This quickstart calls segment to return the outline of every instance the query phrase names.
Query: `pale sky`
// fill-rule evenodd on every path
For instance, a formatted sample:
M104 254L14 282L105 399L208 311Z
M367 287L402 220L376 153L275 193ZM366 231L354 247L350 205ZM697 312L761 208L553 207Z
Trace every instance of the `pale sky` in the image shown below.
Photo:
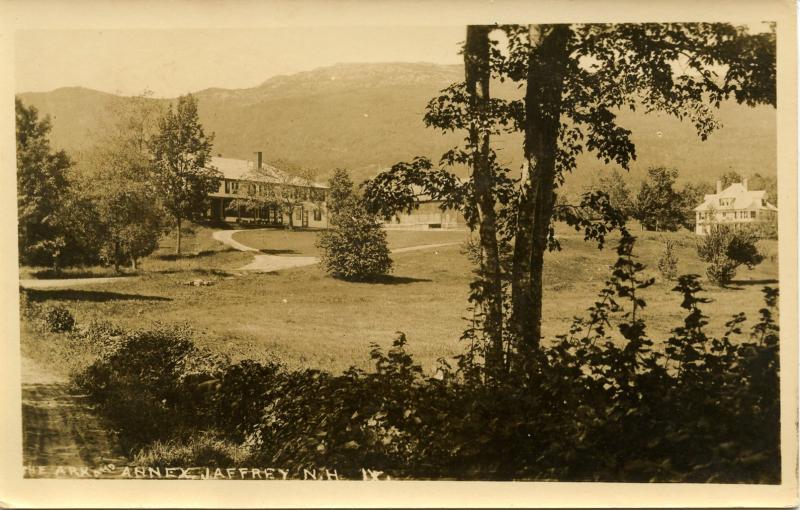
M117 94L134 95L149 89L158 97L171 97L212 87L231 88L253 87L276 75L291 74L337 63L370 62L424 62L455 64L462 61L458 53L465 34L463 26L437 27L382 27L323 27L246 29L134 30L20 30L15 35L16 92L41 92L69 86L80 86Z

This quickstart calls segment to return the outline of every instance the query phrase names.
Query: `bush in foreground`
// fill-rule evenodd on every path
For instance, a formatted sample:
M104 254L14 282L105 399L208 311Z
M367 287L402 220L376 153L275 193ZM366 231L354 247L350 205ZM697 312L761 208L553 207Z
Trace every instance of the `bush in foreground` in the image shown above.
M67 332L72 330L75 325L75 319L71 312L65 307L60 305L56 305L47 308L44 312L42 319L48 331L56 333L61 332Z

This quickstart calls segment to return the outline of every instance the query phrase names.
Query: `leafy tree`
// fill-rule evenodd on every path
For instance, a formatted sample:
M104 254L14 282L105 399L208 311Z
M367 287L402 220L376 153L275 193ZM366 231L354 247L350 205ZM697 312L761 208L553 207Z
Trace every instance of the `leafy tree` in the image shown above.
M683 186L678 194L680 201L682 211L681 218L681 223L683 227L694 232L696 225L696 215L694 208L702 203L706 194L711 194L715 192L715 187L705 182L699 183L687 183Z
M777 177L763 176L756 172L749 180L749 189L754 190L766 190L766 200L776 206L778 205L777 182Z
M702 260L708 263L707 272L710 281L721 286L728 284L734 277L738 267L742 265L752 268L763 260L763 256L759 253L757 244L758 236L754 230L743 228L732 228L727 225L716 224L712 226L711 231L698 242L697 248L698 254Z
M213 135L206 135L199 121L197 109L197 100L190 94L179 98L175 109L170 106L158 122L158 131L150 140L150 149L154 166L153 180L165 208L174 217L177 234L176 252L179 256L181 252L181 222L186 219L194 219L206 210L208 203L208 194L218 189L220 181L220 173L209 165Z
M113 118L117 119L114 125L107 127L91 154L87 157L90 168L86 177L88 194L95 204L103 230L101 255L119 271L120 265L128 261L134 270L138 259L151 253L157 248L159 239L164 230L164 213L155 187L150 183L154 170L148 147L148 141L155 133L160 112L157 104L145 95L128 98L114 107Z
M634 206L630 191L621 172L615 168L609 175L603 175L599 180L597 188L607 194L610 204L621 213L626 220L633 215Z
M360 281L373 279L390 271L392 266L385 231L379 219L356 202L352 202L352 207L336 215L336 220L330 228L320 233L317 244L321 251L321 261L327 272L337 278Z
M426 157L398 164L365 185L365 195L371 209L387 216L392 212L416 207L412 185L423 187L427 195L441 199L444 207L461 209L470 227L478 230L482 254L479 275L471 297L485 309L484 332L488 337L489 352L496 352L504 340L508 344L504 352L521 355L520 360L527 369L536 358L541 335L543 251L558 247L551 221L561 212L555 209L557 187L575 165L575 156L582 151L594 152L602 161L627 167L636 154L630 131L617 124L618 109L660 111L692 122L703 140L718 126L712 111L728 98L747 105L775 104L775 30L751 35L747 28L723 23L638 23L634 24L611 24L468 26L465 47L465 81L451 85L429 103L424 122L441 130L465 132L464 145L444 154L437 168ZM523 131L526 166L519 181L510 178L508 171L500 166L490 143L492 135L501 131ZM503 101L489 96L490 76L525 86L524 99ZM601 241L607 227L590 225L574 216L576 228L583 228L588 238ZM501 246L514 243L509 275L500 261ZM471 170L470 180L462 182L446 167L466 164ZM507 323L502 313L505 291L510 287L510 316ZM503 31L506 49L489 37L493 30ZM606 208L607 200L585 197L586 203ZM500 365L486 360L489 368Z
M649 180L642 183L636 198L636 217L645 229L659 231L676 231L684 221L683 199L679 193L672 188L678 173L677 169L659 168L652 168L648 170Z
M723 190L735 183L740 183L743 181L743 177L736 171L731 170L726 172L720 177L721 185Z
M76 193L70 174L72 162L64 151L55 152L51 149L48 137L51 126L48 118L39 119L37 110L34 106L27 107L17 98L15 104L16 130L18 236L20 264L51 266L56 273L64 266L85 264L96 260L96 248L94 241L97 232L96 217L89 202Z

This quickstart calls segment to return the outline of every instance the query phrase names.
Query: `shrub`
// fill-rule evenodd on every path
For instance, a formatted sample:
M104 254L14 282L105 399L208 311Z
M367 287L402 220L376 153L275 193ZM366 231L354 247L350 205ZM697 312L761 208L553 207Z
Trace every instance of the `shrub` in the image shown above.
M360 205L354 203L351 209L336 215L332 221L332 227L320 234L317 241L317 246L322 251L321 260L327 272L337 278L360 281L372 279L390 272L392 266L385 232L376 216L370 214Z
M241 441L246 437L254 426L262 419L265 407L275 398L275 388L279 387L278 379L281 375L281 367L275 364L263 364L250 360L245 360L226 368L219 378L219 385L211 397L216 426L229 438Z
M183 428L193 428L204 415L203 397L195 392L197 374L205 371L208 378L213 378L217 366L213 363L198 363L198 358L207 358L206 352L196 348L191 340L191 331L182 327L157 324L151 329L128 332L94 362L74 378L78 388L89 393L105 415L120 428L122 445L129 448L167 437Z
M56 333L61 332L71 332L75 325L75 319L71 312L65 307L61 305L55 305L46 308L42 316L45 327L47 331Z
M677 275L677 269L678 259L675 253L675 242L665 238L664 245L664 250L658 260L658 269L663 278L667 280L674 280Z
M697 252L701 259L708 263L707 274L710 281L721 286L728 284L734 278L737 268L741 265L746 265L749 269L763 261L763 256L759 253L757 245L758 237L755 231L743 228L735 229L725 225L714 225L709 233L700 240L697 246Z

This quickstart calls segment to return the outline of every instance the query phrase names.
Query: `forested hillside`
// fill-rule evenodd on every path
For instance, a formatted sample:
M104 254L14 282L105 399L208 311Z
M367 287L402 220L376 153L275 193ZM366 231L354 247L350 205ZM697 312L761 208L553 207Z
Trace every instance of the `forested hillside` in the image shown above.
M421 120L426 103L448 84L461 79L463 71L459 67L420 63L385 63L381 64L341 64L288 76L273 77L257 87L246 89L209 89L197 92L201 120L207 129L215 133L214 153L237 158L249 158L256 149L263 151L267 160L281 160L317 169L321 178L327 177L336 166L349 168L356 181L371 177L380 168L420 155L436 157L459 142L459 134L444 135L426 127ZM649 166L673 166L679 169L682 180L712 180L730 169L743 174L775 175L776 118L774 109L764 106L753 108L725 103L718 116L724 127L704 142L700 141L691 125L663 115L647 115L642 112L620 112L621 124L632 130L638 156L630 171L630 185L637 187ZM18 97L52 117L54 146L74 153L91 145L97 133L102 131L111 104L118 100L118 96L83 88L63 88L47 93L23 93ZM604 165L592 155L581 155L575 178L567 179L567 192L579 191L593 171ZM520 136L504 136L496 142L502 161L515 169L521 164ZM506 84L499 85L496 92L506 97L517 93Z

